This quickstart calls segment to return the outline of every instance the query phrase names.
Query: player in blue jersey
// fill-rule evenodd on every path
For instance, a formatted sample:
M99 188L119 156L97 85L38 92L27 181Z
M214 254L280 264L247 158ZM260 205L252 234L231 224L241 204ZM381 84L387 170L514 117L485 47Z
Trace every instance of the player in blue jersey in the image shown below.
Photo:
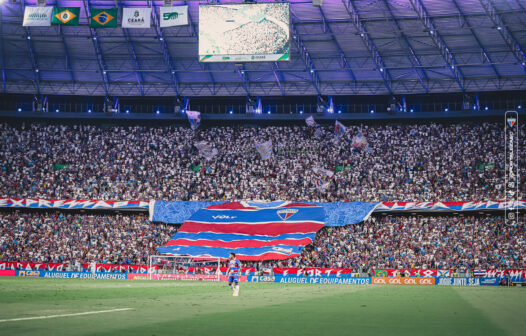
M228 283L231 288L232 288L233 292L233 296L238 296L239 294L239 278L241 266L240 262L236 258L235 253L230 253L228 264L227 277L228 275Z

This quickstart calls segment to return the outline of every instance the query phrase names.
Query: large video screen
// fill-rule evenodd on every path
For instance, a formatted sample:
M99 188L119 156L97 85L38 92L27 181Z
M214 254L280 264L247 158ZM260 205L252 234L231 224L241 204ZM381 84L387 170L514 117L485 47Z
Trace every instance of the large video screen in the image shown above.
M258 4L235 4L199 5L199 58L201 62L246 62L269 61L289 61L289 39L290 35L289 26L289 20L290 10L289 3L262 3Z

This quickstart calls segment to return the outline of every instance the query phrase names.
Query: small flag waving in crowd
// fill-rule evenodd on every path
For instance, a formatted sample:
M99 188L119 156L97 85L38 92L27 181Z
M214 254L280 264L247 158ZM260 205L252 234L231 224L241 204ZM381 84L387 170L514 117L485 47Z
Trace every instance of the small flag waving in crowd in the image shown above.
M347 129L342 123L336 120L335 122L334 131L335 134L338 139L345 134L345 133Z
M361 131L356 135L354 136L352 141L352 145L354 148L358 148L366 152L367 153L372 153L372 150L366 138Z
M117 28L117 18L118 8L111 8L105 9L91 8L90 11L91 14L90 27L95 28Z
M53 14L51 23L54 24L74 26L78 26L79 24L80 11L80 7L53 7Z
M316 186L318 190L318 191L323 192L329 187L330 183L330 181L334 175L334 172L331 171L326 169L314 167L312 171L318 175L318 177L316 180Z
M316 137L320 137L324 134L323 133L321 126L318 124L316 122L312 116L308 116L310 117L306 118L306 123L310 128L315 129L315 133L314 133Z
M213 146L210 142L202 141L194 144L195 147L199 150L199 154L205 158L206 160L210 160L214 158L218 153L218 150L215 148Z
M201 119L200 114L200 112L196 111L188 111L187 109L186 113L192 129L193 130L197 129L199 127Z
M268 142L260 143L256 143L255 145L256 149L259 153L260 154L262 159L264 160L268 160L272 155L272 141L266 141Z

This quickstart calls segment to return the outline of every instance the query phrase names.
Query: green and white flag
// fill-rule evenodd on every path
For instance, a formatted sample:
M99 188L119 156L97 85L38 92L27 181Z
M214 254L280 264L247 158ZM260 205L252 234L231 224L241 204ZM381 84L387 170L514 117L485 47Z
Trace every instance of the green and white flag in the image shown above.
M104 9L94 8L90 8L91 18L90 23L90 27L95 28L117 28L117 22L118 8L110 8Z
M54 24L74 26L78 26L79 24L80 11L80 7L53 7L53 14L51 23Z
M23 22L23 26L51 26L51 20L53 9L53 7L26 7L25 9Z
M175 26L188 25L188 8L187 4L182 6L164 7L160 7L160 27L162 28Z

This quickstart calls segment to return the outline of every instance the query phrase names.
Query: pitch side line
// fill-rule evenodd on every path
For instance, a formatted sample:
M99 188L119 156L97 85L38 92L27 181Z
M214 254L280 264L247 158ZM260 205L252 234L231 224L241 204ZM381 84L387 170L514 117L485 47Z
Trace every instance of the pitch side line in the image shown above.
M46 319L53 318L67 317L74 316L90 315L93 314L108 313L112 312L125 311L131 310L134 308L121 308L117 309L105 310L100 311L96 311L77 313L68 314L54 315L43 316L31 317L20 318L10 319L6 319L0 320L0 323L7 322L21 321L32 320Z

